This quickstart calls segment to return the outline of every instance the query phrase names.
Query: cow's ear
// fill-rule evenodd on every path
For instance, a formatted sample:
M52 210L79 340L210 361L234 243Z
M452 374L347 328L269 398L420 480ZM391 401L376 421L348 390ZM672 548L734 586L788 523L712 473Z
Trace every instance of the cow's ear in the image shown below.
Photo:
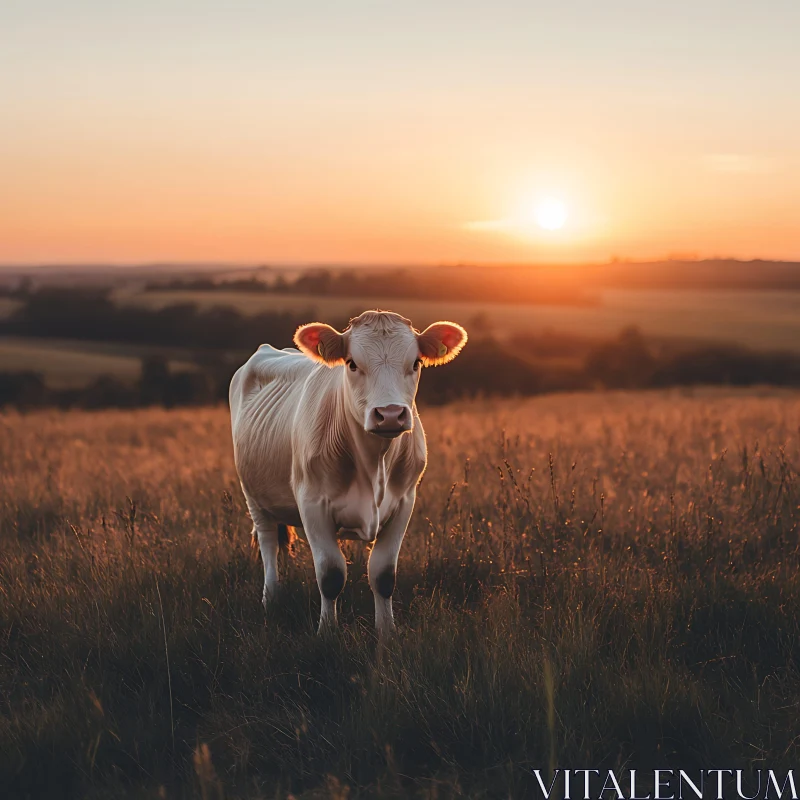
M344 336L329 325L322 323L309 323L299 327L294 336L294 342L303 353L313 359L332 367L343 363L345 356L345 347Z
M466 330L459 325L451 322L441 321L433 324L417 335L420 356L424 366L435 366L447 363L455 358L465 345L468 337Z

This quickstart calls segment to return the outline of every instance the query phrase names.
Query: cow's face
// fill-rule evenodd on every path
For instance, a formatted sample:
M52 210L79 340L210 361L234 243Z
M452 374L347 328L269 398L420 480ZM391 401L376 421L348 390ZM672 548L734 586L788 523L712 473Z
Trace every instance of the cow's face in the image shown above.
M351 321L344 334L322 323L313 323L299 327L293 339L300 350L310 357L332 367L343 367L347 400L351 413L360 421L367 432L386 438L394 438L411 429L413 422L412 409L419 382L420 367L447 363L459 353L467 339L466 331L461 326L448 322L436 322L420 334L413 328L409 320L390 312L367 311Z

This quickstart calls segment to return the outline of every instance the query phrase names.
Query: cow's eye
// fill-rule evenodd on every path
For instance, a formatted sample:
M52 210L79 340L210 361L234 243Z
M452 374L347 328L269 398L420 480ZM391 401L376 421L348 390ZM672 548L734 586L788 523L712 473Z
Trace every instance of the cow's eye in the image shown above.
M351 372L356 372L358 371L358 367L352 359L348 359L350 360L347 360L347 364Z
M413 370L416 372L419 368L421 364L421 359L417 358L414 363L413 366Z

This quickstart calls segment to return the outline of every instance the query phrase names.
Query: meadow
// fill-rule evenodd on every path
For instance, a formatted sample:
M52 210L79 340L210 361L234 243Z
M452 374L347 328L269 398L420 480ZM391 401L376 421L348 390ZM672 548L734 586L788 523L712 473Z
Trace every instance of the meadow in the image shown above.
M478 318L501 337L522 333L530 335L548 330L575 335L594 337L615 336L623 327L636 326L648 337L734 343L757 349L800 350L800 292L757 289L652 289L598 288L591 291L597 303L582 305L490 303L478 301L470 302L436 299L428 300L379 297L352 298L303 294L252 293L224 291L160 291L136 292L129 289L119 290L115 296L118 302L158 308L182 302L207 308L219 305L234 308L242 313L253 314L264 311L315 311L320 320L329 321L357 315L366 308L388 308L409 317L420 330L438 319L459 320L468 327L471 320Z
M431 456L400 559L395 605L399 633L383 647L375 640L363 544L343 544L350 564L336 634L315 635L318 595L308 551L302 543L282 559L286 585L266 616L260 604L262 574L233 467L227 409L0 413L0 784L7 797L200 797L209 798L535 797L530 768L796 768L800 749L800 547L800 394L775 390L689 390L664 392L564 394L521 400L468 401L422 410Z
M0 296L0 320L6 319L8 317L20 306L19 302L9 298Z
M316 319L342 326L366 308L390 308L410 318L420 330L438 319L454 319L466 325L474 339L488 335L505 342L520 338L551 336L562 339L576 338L596 344L616 337L624 327L636 326L650 343L673 350L714 345L739 345L758 351L800 351L800 292L757 289L648 289L600 288L592 291L595 303L561 305L551 302L540 305L470 301L410 299L374 296L365 298L267 292L178 290L144 291L130 284L114 290L111 297L122 311L133 307L154 312L177 304L187 304L203 312L231 308L249 320L260 314L289 314L298 324ZM0 373L30 370L40 375L49 389L80 389L102 376L132 385L141 374L140 358L156 354L170 360L173 372L197 368L197 355L209 345L208 337L201 342L191 338L177 346L173 335L156 344L129 340L131 329L117 330L116 337L106 330L107 340L81 338L74 332L93 311L90 305L56 333L47 330L48 317L37 317L34 325L0 334ZM10 321L13 309L23 308L21 301L0 297L0 324ZM545 370L559 367L559 355L544 347ZM571 357L566 365L579 370L584 359ZM253 342L263 335L254 321ZM246 357L249 348L236 355ZM141 323L140 334L149 326ZM75 301L64 297L62 304ZM222 311L214 319L224 318Z
M29 370L44 375L48 386L55 388L76 388L83 387L101 375L109 376L132 383L141 376L141 358L149 354L165 352L163 348L132 347L123 344L87 342L62 339L41 339L25 337L0 337L0 371L15 372ZM186 360L166 358L171 370L182 371L194 369L193 365Z

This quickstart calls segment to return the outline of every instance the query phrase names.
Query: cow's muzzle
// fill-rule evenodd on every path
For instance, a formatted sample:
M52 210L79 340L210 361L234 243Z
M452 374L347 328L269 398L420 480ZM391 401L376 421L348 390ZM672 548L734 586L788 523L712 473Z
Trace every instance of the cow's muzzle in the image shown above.
M412 419L410 410L406 405L391 404L385 406L374 408L369 412L367 428L368 432L385 438L394 438L411 429Z

